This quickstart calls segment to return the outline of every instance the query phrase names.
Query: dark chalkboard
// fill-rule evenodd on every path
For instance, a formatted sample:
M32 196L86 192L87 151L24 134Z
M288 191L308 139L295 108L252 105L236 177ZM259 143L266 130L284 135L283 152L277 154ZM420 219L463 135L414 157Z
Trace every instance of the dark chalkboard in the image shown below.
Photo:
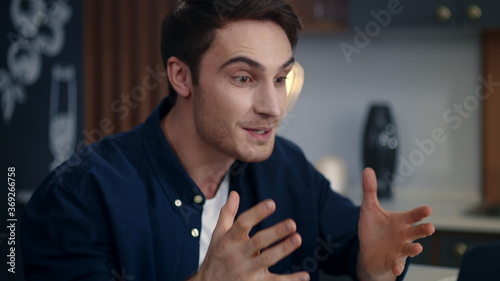
M0 2L0 183L0 207L0 280L23 280L22 267L18 237L19 223L11 219L19 219L24 204L32 191L36 188L52 168L69 156L82 136L83 116L83 43L82 0L8 0ZM10 166L16 169L9 182L14 183L16 201L15 216L9 216L8 201L8 172ZM10 247L16 247L15 274L8 272ZM9 245L9 237L13 235L6 226L12 223L16 224L16 245Z

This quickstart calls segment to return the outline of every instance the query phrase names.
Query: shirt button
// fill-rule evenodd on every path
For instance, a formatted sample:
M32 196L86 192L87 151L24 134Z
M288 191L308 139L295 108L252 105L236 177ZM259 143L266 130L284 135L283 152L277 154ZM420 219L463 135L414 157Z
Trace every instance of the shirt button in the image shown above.
M179 207L182 206L182 201L178 199L174 201L175 206Z
M197 238L199 235L199 230L195 228L194 227L191 231L191 233L192 237Z
M199 204L203 202L203 197L201 195L197 195L193 197L195 198L193 199L195 203Z

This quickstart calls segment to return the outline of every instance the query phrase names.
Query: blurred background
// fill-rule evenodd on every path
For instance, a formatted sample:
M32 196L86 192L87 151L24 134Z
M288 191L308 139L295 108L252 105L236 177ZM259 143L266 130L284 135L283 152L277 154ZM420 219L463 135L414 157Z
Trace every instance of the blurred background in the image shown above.
M436 235L422 241L426 250L415 262L436 266L459 267L464 251L480 242L500 240L500 219L495 208L500 202L500 160L498 123L500 118L500 4L494 0L399 0L380 1L358 0L294 0L294 5L305 24L294 55L305 71L302 90L297 102L282 122L279 133L297 143L304 151L308 159L332 180L332 188L360 203L361 170L367 165L364 156L369 109L374 104L383 104L389 108L397 142L394 167L388 174L394 195L383 200L384 207L395 210L407 209L422 204L432 205L435 212L431 220L437 227ZM175 4L176 0L8 0L0 2L0 131L1 167L6 174L9 167L15 167L16 209L15 219L19 217L31 193L49 172L78 149L107 135L127 130L142 122L168 91L160 51L160 28L163 18ZM3 227L0 231L0 280L23 280L20 253L16 257L16 274L9 274L5 268L9 230ZM8 188L1 191L1 224L7 223ZM229 1L220 9L231 9L239 1Z

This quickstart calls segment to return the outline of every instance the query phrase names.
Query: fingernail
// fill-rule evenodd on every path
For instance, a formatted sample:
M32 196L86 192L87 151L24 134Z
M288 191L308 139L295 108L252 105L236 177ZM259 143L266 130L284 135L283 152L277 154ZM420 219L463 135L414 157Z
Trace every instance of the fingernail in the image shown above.
M270 210L274 209L275 204L273 200L269 200L265 205L268 210Z
M303 281L309 281L310 279L310 278L309 274L305 274L305 275L300 276L300 280Z
M300 240L299 236L296 234L292 236L290 241L293 246L295 246L299 245L301 241Z

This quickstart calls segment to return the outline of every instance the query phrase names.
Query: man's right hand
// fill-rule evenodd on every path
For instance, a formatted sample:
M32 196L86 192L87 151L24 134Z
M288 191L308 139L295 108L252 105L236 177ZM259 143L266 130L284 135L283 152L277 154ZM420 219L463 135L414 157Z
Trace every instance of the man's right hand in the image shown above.
M279 275L270 273L268 268L287 256L298 248L302 243L300 235L296 231L296 223L290 219L285 220L273 226L258 232L250 238L249 234L252 228L275 211L276 206L273 200L265 200L240 215L236 221L234 220L239 206L239 194L233 191L229 195L228 200L220 212L218 222L214 230L208 251L199 271L190 281L240 281L284 280L292 280L301 281L310 279L308 272L299 272L287 275Z

